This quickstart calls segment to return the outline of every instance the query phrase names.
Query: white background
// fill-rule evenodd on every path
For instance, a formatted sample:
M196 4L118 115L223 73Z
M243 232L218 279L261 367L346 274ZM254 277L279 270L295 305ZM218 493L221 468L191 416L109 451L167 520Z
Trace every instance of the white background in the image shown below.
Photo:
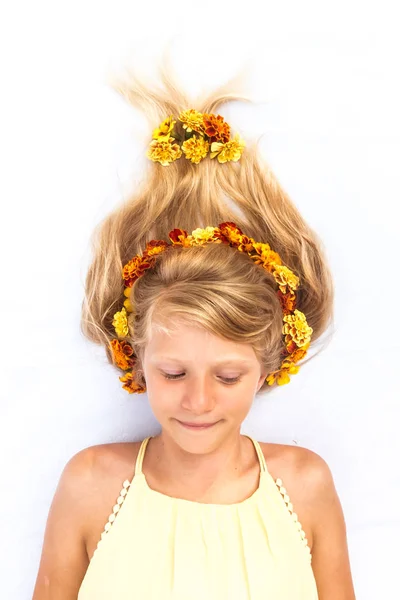
M70 0L66 2L4 2L0 15L1 289L1 424L1 477L0 596L9 600L29 600L35 582L48 510L62 469L73 453L93 444L142 439L158 430L144 395L128 395L121 387L117 371L106 363L104 351L85 341L78 330L84 277L89 257L89 237L96 223L123 198L124 190L140 179L140 168L151 132L147 120L107 86L107 76L128 60L151 80L166 43L170 40L175 71L184 88L194 95L224 81L248 61L249 91L255 105L233 103L220 111L245 140L262 136L263 151L287 192L324 241L335 279L335 331L332 343L285 386L257 400L242 429L260 440L302 445L322 455L331 467L346 517L352 571L358 600L374 600L398 595L400 475L398 302L400 295L398 262L400 129L399 124L398 25L393 2L257 2L249 0L234 7L230 2L154 2Z

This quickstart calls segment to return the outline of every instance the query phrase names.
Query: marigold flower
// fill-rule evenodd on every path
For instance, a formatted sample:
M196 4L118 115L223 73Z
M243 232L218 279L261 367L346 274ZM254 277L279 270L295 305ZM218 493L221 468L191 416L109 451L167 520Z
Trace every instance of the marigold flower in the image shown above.
M209 114L205 113L203 116L203 125L205 133L210 139L210 142L228 142L230 138L230 128L229 124L225 122L223 117L221 115Z
M310 346L310 342L309 342L300 348L298 348L287 357L288 359L289 360L293 363L299 362L301 360L305 357Z
M238 250L243 252L250 253L254 250L254 239L245 235L242 235L240 239L242 239L241 240L237 248Z
M169 166L170 163L178 159L182 156L182 152L180 147L178 143L175 143L175 139L171 137L164 137L161 139L152 141L146 155L150 159L155 162L160 162L164 166Z
M220 163L224 163L230 161L238 161L240 158L245 146L245 142L237 133L233 140L225 142L227 143L213 142L211 145L211 150L210 157L213 158L217 155L217 158Z
M177 245L185 247L190 247L191 245L191 236L189 236L187 231L186 231L182 229L176 228L169 232L169 238L171 241L173 245Z
M287 289L286 290L287 285L291 290L297 290L299 283L299 279L288 267L280 265L276 265L273 271L274 277L279 286L279 288L282 293L286 293Z
M242 231L232 222L225 222L220 224L219 225L219 229L228 242L237 247L242 243L243 235Z
M193 241L192 245L202 245L208 242L212 241L216 241L215 234L217 229L209 226L204 229L198 228L192 231L192 235Z
M263 266L267 270L271 273L275 270L277 265L281 265L281 259L278 253L270 249L269 244L257 244L256 250L257 254L251 256L255 263Z
M146 390L141 386L134 381L134 374L131 372L127 372L124 376L120 377L119 378L120 381L124 383L123 388L131 394L134 393L144 393Z
M124 301L123 305L128 313L132 313L134 309L130 299L128 298Z
M132 289L131 287L126 287L124 290L124 295L126 298L126 299L123 304L126 309L127 312L129 313L133 312L133 306L130 299L130 296Z
M135 362L134 352L132 346L128 342L124 341L119 342L116 338L110 341L110 345L114 358L116 365L123 370L128 370L126 369L132 368Z
M153 130L153 136L152 134L153 139L159 140L168 139L171 133L176 122L176 120L173 120L173 115L171 115L162 122L159 127Z
M286 335L285 342L293 341L299 348L310 342L313 329L307 325L305 314L298 310L296 308L293 315L285 315L283 318L284 324L282 332Z
M277 294L279 298L283 312L286 314L293 312L296 307L296 295L291 291L287 292L289 293L283 294L279 289L277 293Z
M115 313L114 318L112 323L119 338L120 337L124 337L129 334L129 330L127 318L126 308L124 306L121 311Z
M281 367L279 370L275 371L269 375L266 379L267 385L272 385L275 381L279 385L284 385L290 382L289 374L295 374L299 372L299 367L290 363L286 363L286 367Z
M179 115L179 119L183 124L183 128L188 132L194 131L203 135L204 134L203 115L199 112L194 109L188 109L190 110L182 111Z
M143 274L145 270L149 268L153 265L154 261L151 257L147 258L136 255L123 267L122 275L126 286L130 288L137 279Z
M194 135L182 144L182 149L187 159L193 163L197 164L206 157L210 146L209 142L202 137L197 137Z
M147 243L145 251L143 253L143 257L150 257L161 253L167 248L168 244L163 240L152 240Z

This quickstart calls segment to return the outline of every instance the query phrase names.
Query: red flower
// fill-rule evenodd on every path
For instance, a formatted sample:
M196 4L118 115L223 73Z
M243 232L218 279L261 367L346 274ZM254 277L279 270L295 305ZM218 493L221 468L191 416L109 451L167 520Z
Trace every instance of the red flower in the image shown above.
M229 141L230 137L230 126L226 123L221 115L207 114L203 114L203 125L205 133L210 138L210 142L220 142L225 143Z

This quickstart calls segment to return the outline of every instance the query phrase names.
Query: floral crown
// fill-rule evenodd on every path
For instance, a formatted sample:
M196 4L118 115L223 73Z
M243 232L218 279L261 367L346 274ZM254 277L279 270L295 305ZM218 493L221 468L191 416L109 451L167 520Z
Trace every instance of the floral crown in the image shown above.
M300 368L295 364L303 358L309 348L313 329L308 326L305 315L296 308L296 296L295 291L299 285L299 278L287 267L282 264L279 254L273 251L267 243L255 242L253 238L247 236L232 222L224 222L215 227L197 228L189 235L185 230L176 228L169 232L170 243L160 240L151 240L142 255L136 255L123 267L122 274L125 285L124 295L126 296L122 309L114 314L113 323L117 337L109 343L116 365L127 373L118 379L123 383L123 388L130 393L143 393L147 389L135 382L135 370L136 356L132 346L126 339L129 335L128 314L134 311L129 297L134 283L148 269L154 265L157 255L174 246L187 247L202 245L209 243L225 243L242 252L246 252L254 261L272 274L279 288L277 292L283 312L283 330L285 348L282 353L284 355L279 369L267 376L265 380L271 386L275 381L279 386L290 382L289 374L296 374Z
M235 135L234 139L230 140L230 127L219 114L201 113L193 109L180 112L178 119L182 124L180 132L176 126L177 120L170 114L153 132L152 141L146 154L152 161L161 163L164 167L181 157L183 151L185 158L196 164L205 158L210 150L210 158L217 158L220 163L231 161L238 161L245 146L244 140L240 138L239 134Z

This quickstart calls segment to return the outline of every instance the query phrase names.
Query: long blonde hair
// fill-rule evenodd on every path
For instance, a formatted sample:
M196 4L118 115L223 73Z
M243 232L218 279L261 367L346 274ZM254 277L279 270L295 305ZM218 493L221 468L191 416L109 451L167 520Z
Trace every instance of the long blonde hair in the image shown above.
M142 254L148 241L153 239L169 241L168 234L175 227L191 231L199 227L216 226L221 222L232 221L248 236L259 242L268 243L280 256L284 265L288 266L301 280L297 293L297 308L305 314L309 325L313 328L312 346L327 328L333 315L333 282L321 240L305 221L259 152L256 144L247 143L239 162L222 163L208 157L196 165L182 156L167 167L149 160L147 173L136 192L97 225L91 238L93 257L87 273L82 308L81 330L88 339L104 346L108 360L122 373L115 363L108 343L117 336L112 323L114 314L122 308L124 284L121 274L123 266L136 254ZM251 261L249 256L224 244L208 244L189 248L176 247L157 256L156 264L134 283L130 298L134 310L129 316L130 336L127 341L133 346L137 359L135 370L137 383L145 385L142 363L145 348L153 326L181 322L201 327L218 336L237 342L251 344L262 368L268 374L279 368L284 347L282 312L273 275ZM163 66L160 75L164 88L152 89L131 73L129 81L114 83L113 87L131 104L142 109L149 120L151 131L170 115L175 116L191 107L203 113L217 113L227 101L249 99L234 92L231 80L211 94L193 104L172 78L170 71ZM270 388L265 382L259 392Z

